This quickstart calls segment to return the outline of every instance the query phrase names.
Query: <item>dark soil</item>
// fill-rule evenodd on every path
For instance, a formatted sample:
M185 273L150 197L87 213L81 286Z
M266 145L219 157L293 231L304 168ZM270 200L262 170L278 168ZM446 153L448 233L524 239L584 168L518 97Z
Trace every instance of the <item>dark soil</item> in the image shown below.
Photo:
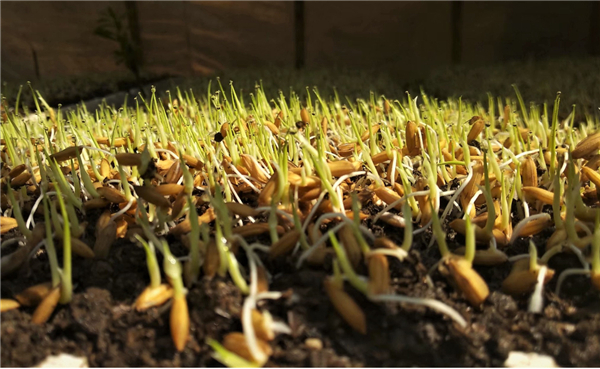
M372 303L347 285L346 289L366 312L368 333L364 336L352 330L333 309L322 287L322 282L328 271L306 267L296 271L293 257L266 265L273 274L271 290L292 291L280 300L267 302L265 306L277 320L286 322L292 330L292 335L280 335L271 343L273 354L266 366L321 367L367 366L372 367L425 366L502 366L510 351L536 352L550 355L562 366L600 366L600 294L592 288L588 278L575 276L567 279L560 298L553 293L556 277L546 288L543 315L527 314L527 297L518 300L499 292L501 280L509 273L510 265L476 268L493 291L481 309L473 309L437 271L432 275L434 288L425 283L427 270L440 258L437 250L426 250L430 233L416 239L409 258L402 262L390 258L393 289L396 294L434 298L453 306L468 322L468 329L463 329L441 314L420 306ZM74 259L73 280L76 284L72 303L58 308L45 326L31 324L32 307L2 313L1 332L1 366L35 366L51 354L67 353L86 356L91 366L170 366L221 366L211 356L211 348L205 343L208 337L220 340L227 333L241 330L240 315L243 297L228 278L202 279L191 288L187 296L191 321L191 337L183 353L176 353L170 337L168 304L140 313L130 307L149 282L143 249L121 239L113 246L109 258L92 260ZM49 280L50 274L46 255L41 253L30 262L30 270L23 269L2 281L1 298L10 298L29 286ZM563 254L551 260L550 267L559 272L565 268L577 266L576 258ZM373 225L366 221L376 234L384 234L401 243L402 231L389 226ZM510 255L526 252L529 240L521 240L507 251ZM322 350L305 344L307 338L319 338L323 344ZM183 255L185 250L173 239L169 239L173 253ZM450 235L450 246L457 246L461 240ZM541 245L550 230L535 239ZM93 241L93 232L88 231L88 241Z

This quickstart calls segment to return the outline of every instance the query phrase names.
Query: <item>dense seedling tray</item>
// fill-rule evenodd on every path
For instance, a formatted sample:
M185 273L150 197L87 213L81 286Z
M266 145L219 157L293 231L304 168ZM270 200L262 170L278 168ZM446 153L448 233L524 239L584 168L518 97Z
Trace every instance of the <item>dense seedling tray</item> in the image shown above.
M501 366L511 351L542 352L564 366L593 366L600 363L600 207L600 136L598 120L576 121L574 113L559 120L559 96L549 113L545 105L527 108L517 90L515 99L490 99L485 105L432 99L425 95L401 98L372 95L368 100L321 96L316 89L303 101L296 95L266 96L261 88L239 97L234 88L219 85L196 96L191 90L135 98L118 107L102 106L93 112L81 107L63 114L35 93L35 112L3 104L1 149L2 161L2 358L2 366L35 366L48 355L64 352L84 356L95 366Z

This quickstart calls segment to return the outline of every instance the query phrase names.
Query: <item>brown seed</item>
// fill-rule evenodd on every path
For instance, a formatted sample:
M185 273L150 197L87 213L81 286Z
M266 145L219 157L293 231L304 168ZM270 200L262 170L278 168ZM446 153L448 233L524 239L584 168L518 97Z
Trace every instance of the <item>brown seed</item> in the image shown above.
M265 173L261 170L259 165L254 158L250 155L246 154L239 155L242 160L244 166L249 172L252 177L262 183L267 183L269 179Z
M493 266L497 265L502 264L508 261L508 256L503 252L499 250L484 249L484 250L479 249L475 251L473 262L474 265L478 265ZM454 251L457 255L461 255L461 256L465 254L465 247L460 247Z
M387 294L390 289L390 274L388 261L384 254L373 254L368 258L369 280L368 287L369 293L373 295L382 294Z
M262 266L258 265L257 268L257 293L261 293L269 291L267 275L265 268Z
M176 183L180 180L183 175L183 171L181 168L180 163L179 161L175 161L168 170L166 174L165 175L165 182L168 183Z
M360 169L362 165L360 162L352 162L345 160L338 160L340 161L328 162L327 164L333 177L340 177L344 175L349 174Z
M191 222L187 217L186 219L170 230L169 233L176 236L180 236L187 233L191 232ZM209 208L203 215L198 216L198 222L199 224L212 222L216 217L215 213L213 208Z
M115 158L119 164L119 165L126 166L141 166L142 164L142 154L138 153L120 153L115 155Z
M112 203L120 203L127 202L127 200L124 194L120 191L111 187L101 187L97 189L97 191L101 196Z
M488 233L482 228L475 224L472 225L475 229L475 239L477 243L482 244L487 244L490 242L492 235ZM466 221L463 219L456 219L449 223L449 226L453 229L458 233L465 235L466 233Z
M20 164L11 169L8 174L9 178L13 179L15 178L24 172L27 168L25 164Z
M352 226L346 223L338 232L338 237L344 248L347 256L353 267L357 268L360 263L362 259L362 252L360 247L357 241L353 231Z
M586 158L598 154L598 150L600 149L600 132L590 135L578 143L574 149L571 154L574 159Z
M232 233L240 236L244 238L252 237L260 235L269 232L270 228L269 223L248 223L248 224L238 227L232 229ZM277 226L278 234L283 234L284 231L282 226Z
M148 202L157 206L165 208L170 208L172 203L167 199L156 190L155 187L147 186L137 186L133 185L134 189L137 195Z
M259 212L257 211L253 208L247 205L238 203L230 202L225 204L225 205L230 212L241 217L247 218L248 217L255 217L259 215Z
M19 308L20 306L18 302L14 300L10 299L0 299L0 312L4 312L15 309Z
M117 239L117 223L114 221L109 219L109 221L100 228L97 225L96 229L97 235L94 246L93 251L96 257L103 258L108 257L109 252L112 245Z
M71 249L72 253L84 258L94 258L95 256L94 251L84 242L77 238L71 238ZM59 241L58 245L63 248L63 243Z
M31 173L27 172L22 173L11 180L11 187L16 188L18 188L26 184L31 178L32 177Z
M600 174L596 171L591 168L585 166L583 167L582 168L582 173L585 174L590 181L595 184L597 188L600 187Z
M258 200L258 204L261 206L266 206L270 205L272 197L276 189L277 185L277 175L273 174L262 189L259 195Z
M187 301L184 294L181 296L175 296L171 307L170 318L170 324L171 334L175 347L178 352L182 352L189 338L190 324Z
M302 181L302 176L292 172L288 172L288 181L290 185L299 187L300 188L319 188L320 190L321 185L321 181L319 177L315 176L306 176L304 184Z
M52 289L52 282L45 282L29 287L14 297L21 305L26 306L36 306L41 303L44 298Z
M103 198L95 198L90 200L89 200L84 203L83 206L85 210L100 209L108 207L110 205L110 201L107 200Z
M489 295L489 289L486 283L476 271L472 267L471 263L462 257L453 256L448 258L444 261L444 265L447 269L447 271L459 290L461 291L472 306L477 307L481 305Z
M73 146L62 150L54 154L50 155L50 159L54 159L58 162L60 162L76 158L77 156L77 150L81 150L81 146Z
M18 223L16 219L10 217L6 217L2 216L1 218L0 216L0 234L4 234L13 229L18 227Z
M224 337L223 342L223 347L235 354L251 362L257 363L259 366L263 366L267 362L268 358L272 353L272 350L268 343L259 338L256 338L261 357L255 358L248 348L245 336L240 332L231 332Z
M467 142L470 142L474 140L478 137L485 127L485 122L481 119L477 119L473 124L468 134L467 138Z
M461 204L462 208L465 209L467 208L470 201L477 191L477 185L481 183L483 175L484 166L481 162L477 162L473 168L473 174L471 179L460 194ZM471 212L469 215L473 218L475 215L475 207L472 207Z
M534 161L531 157L527 157L522 165L522 186L538 187L538 181L537 170L536 165Z
M367 333L367 327L365 314L360 307L343 289L343 287L338 286L328 279L324 279L324 287L331 302L336 310L349 325L358 332L364 335Z
M361 141L365 142L367 140L372 136L370 135L375 135L379 130L380 129L380 125L373 125L370 130L365 131L361 136Z
M532 291L537 281L539 270L530 271L529 266L529 258L521 259L515 262L511 271L507 278L502 283L501 288L503 292L512 296L518 296L529 293ZM545 277L544 284L548 283L554 274L554 270L548 269Z
M272 329L272 323L273 323L271 315L266 312L264 314L257 310L253 309L251 314L252 322L256 337L265 341L271 341L275 338L275 334Z
M61 294L60 285L58 285L49 292L40 303L34 312L32 318L32 323L37 324L43 324L49 319L56 307L59 301Z
M291 252L300 238L301 234L299 230L294 229L290 231L273 244L271 246L269 252L270 259L274 259L287 254Z
M554 197L554 193L539 187L527 187L525 186L521 188L523 192L527 201L532 202L536 200L540 201L545 204L549 205L553 204ZM561 198L560 203L561 207L563 202Z
M386 187L381 186L374 189L373 191L378 198L388 205L394 202L399 200L401 197L394 191ZM402 208L402 204L397 204L394 208L397 210L401 210Z
M183 154L181 158L182 158L186 165L190 167L198 170L202 170L203 168L203 163L198 159L192 156L185 154Z
M420 146L420 142L418 136L418 127L416 123L412 121L408 121L406 127L405 131L406 137L406 146L409 156L414 156L419 154L421 149Z
M230 124L229 123L225 123L221 125L220 129L220 133L223 138L226 138L228 134Z
M307 109L306 108L302 108L300 113L301 121L305 124L309 124L310 122L310 115Z
M220 257L218 249L215 241L213 239L208 243L206 252L205 259L203 266L204 275L210 278L214 277L214 276L219 268L220 262Z

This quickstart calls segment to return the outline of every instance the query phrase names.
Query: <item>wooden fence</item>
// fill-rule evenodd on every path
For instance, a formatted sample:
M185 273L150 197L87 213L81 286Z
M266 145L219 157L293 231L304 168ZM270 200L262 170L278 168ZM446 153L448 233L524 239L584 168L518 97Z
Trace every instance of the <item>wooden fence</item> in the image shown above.
M116 64L113 53L117 47L115 43L94 35L93 30L102 11L109 7L128 17L132 33L142 49L145 71L178 75L198 75L231 68L273 65L304 68L336 66L357 67L378 67L392 72L399 78L412 79L425 76L432 68L459 63L481 65L513 59L600 55L600 2L295 2L291 1L247 2L201 2L195 1L127 3L123 1L99 2L17 2L1 1L1 25L2 81L18 81L126 69Z

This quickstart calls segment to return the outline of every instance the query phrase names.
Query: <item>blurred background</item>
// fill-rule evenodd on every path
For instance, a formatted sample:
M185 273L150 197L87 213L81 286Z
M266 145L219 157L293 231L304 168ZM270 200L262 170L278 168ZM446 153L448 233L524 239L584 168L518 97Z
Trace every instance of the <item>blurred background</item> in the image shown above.
M188 1L151 2L109 1L105 2L20 2L1 1L1 68L3 92L8 99L28 80L54 103L68 103L148 86L152 84L166 88L173 85L200 86L215 75L234 80L237 87L250 91L261 78L266 89L289 91L289 86L300 90L316 84L321 90L332 91L334 85L342 94L359 95L372 91L398 97L406 91L423 89L438 97L459 96L487 100L486 92L514 96L511 84L516 82L527 100L552 101L559 89L568 104L576 102L594 115L600 103L600 1L578 2L322 2L318 1L218 2Z

